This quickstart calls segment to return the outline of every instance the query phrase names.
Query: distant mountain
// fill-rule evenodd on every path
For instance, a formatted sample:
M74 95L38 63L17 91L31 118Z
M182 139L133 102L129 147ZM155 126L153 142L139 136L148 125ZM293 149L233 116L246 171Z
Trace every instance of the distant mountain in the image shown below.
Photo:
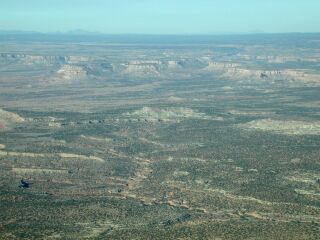
M32 31L28 31L12 30L1 30L0 28L0 35L10 34L13 35L28 34L41 34L40 32Z
M98 32L90 31L86 31L81 29L77 29L63 32L45 32L29 31L11 30L1 30L0 28L0 34L3 35L7 34L14 35L27 35L31 34L54 35L102 35L102 33Z
M283 46L294 45L297 47L305 45L306 41L310 41L314 45L318 44L320 37L320 33L258 33L236 34L196 35L170 35L160 34L156 35L140 34L109 34L96 32L92 32L79 29L63 32L48 32L48 33L32 31L0 30L0 42L10 41L23 42L31 42L35 41L40 42L58 42L62 43L73 42L96 42L102 41L111 43L134 44L213 44L233 44L235 43L244 45L261 44L275 44Z
M92 31L88 31L80 29L74 29L76 30L72 30L65 32L60 32L63 34L78 35L100 35L103 33Z

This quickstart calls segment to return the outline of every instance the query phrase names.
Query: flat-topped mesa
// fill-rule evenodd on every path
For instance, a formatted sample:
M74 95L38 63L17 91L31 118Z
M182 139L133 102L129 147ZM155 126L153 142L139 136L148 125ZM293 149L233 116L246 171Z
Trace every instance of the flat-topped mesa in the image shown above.
M235 68L239 66L238 64L230 63L214 62L211 61L207 64L209 65L205 68L208 70L212 69L213 70L225 70L231 68Z
M23 64L29 65L36 64L50 65L55 64L62 64L67 62L68 61L66 56L53 56L35 55L23 54L1 53L0 56L0 61L3 62L9 63L13 62L17 62Z
M158 76L162 76L173 71L188 68L197 68L200 70L202 69L198 66L200 62L189 60L182 59L178 60L133 60L125 63L115 64L111 64L112 66L113 72L118 72L122 74L128 75L132 75L140 77Z
M86 56L67 56L53 55L55 56L49 55L34 55L26 54L4 53L0 53L0 62L10 63L15 62L28 65L39 64L43 65L64 64L73 64L89 62L92 59Z
M223 76L227 76L232 77L238 79L238 78L247 77L251 77L258 78L260 77L262 72L261 71L246 69L240 67L240 65L232 63L214 62L209 62L207 67L204 70L210 71L217 72Z
M66 56L65 58L67 63L70 64L74 64L88 62L91 60L92 60L92 58L85 56Z
M314 55L306 57L307 56L289 56L291 55L283 56L268 55L264 56L256 56L254 59L256 60L265 61L268 63L279 63L281 64L289 62L317 62L319 61L319 57Z
M163 64L163 62L159 60L132 60L131 62L130 60L128 64L131 65L148 65L150 64L159 65Z
M87 76L87 71L82 68L83 67L72 65L66 65L68 64L64 65L56 72L60 75L65 79L72 79L79 78Z
M274 70L252 69L245 68L245 67L238 64L230 63L219 62L215 62L209 61L207 67L203 69L210 72L216 72L222 76L227 77L238 80L239 79L251 78L252 79L261 79L284 80L292 80L305 82L309 82L320 83L320 75L307 72L303 69L299 70L292 69Z
M142 76L140 77L151 75L156 75L156 76L160 75L159 71L159 67L161 64L161 62L159 61L140 61L136 60L128 63L121 64L121 67L124 68L121 72L123 74L128 74L136 76Z

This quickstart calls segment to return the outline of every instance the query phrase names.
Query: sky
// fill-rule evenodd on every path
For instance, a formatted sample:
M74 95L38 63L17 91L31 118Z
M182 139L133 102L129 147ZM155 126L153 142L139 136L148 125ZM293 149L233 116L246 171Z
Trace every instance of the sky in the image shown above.
M201 34L248 33L263 32L268 33L291 32L320 32L320 0L200 0L0 0L0 30L13 30L47 32L65 32L80 29L86 31L113 34Z

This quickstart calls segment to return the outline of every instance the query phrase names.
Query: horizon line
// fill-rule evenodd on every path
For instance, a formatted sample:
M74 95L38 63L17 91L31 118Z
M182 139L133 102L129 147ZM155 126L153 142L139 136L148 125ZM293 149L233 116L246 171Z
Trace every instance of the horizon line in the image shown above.
M80 30L74 29L76 30L64 31L56 31L46 32L27 30L4 30L0 29L0 35L7 34L13 35L18 34L28 34L51 35L77 35L100 36L108 36L106 35L113 36L222 36L229 35L227 36L238 35L271 35L294 34L319 34L320 31L310 32L268 32L259 31L255 32L256 31L248 32L227 32L205 33L109 33L90 31Z

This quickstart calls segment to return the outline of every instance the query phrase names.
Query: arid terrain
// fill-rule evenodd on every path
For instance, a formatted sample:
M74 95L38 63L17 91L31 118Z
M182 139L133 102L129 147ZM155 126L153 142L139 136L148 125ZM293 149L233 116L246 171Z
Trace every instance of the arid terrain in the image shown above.
M1 35L0 43L0 239L210 239L214 240L241 239L297 239L320 239L320 34L295 34L231 36L97 36L33 35Z

